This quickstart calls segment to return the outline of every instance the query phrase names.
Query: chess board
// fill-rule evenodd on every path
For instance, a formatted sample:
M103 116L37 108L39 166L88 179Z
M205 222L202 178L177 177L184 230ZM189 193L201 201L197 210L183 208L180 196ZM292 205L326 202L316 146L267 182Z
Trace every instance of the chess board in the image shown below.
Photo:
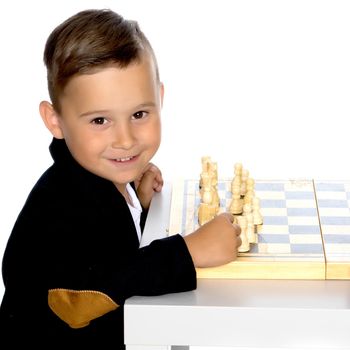
M257 227L258 243L250 243L251 250L246 253L239 253L237 260L223 266L212 268L197 268L197 278L276 279L350 279L350 182L333 182L298 179L299 180L255 180L255 192L260 201L264 223ZM181 233L185 235L198 228L198 209L200 201L199 186L199 180L182 180L173 185L170 217L169 234ZM220 211L226 211L231 201L231 179L223 179L218 181L218 190L220 198Z

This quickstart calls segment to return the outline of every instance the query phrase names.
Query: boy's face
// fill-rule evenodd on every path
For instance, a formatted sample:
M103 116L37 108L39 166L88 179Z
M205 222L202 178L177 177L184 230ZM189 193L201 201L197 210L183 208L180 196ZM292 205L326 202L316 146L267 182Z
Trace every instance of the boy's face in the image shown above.
M57 137L64 138L71 153L78 163L91 172L111 181L120 189L124 189L125 184L138 178L158 149L161 138L161 122L160 118L163 95L163 86L157 81L154 64L150 58L146 57L140 62L131 63L128 67L122 68L115 66L106 67L91 74L86 74L73 77L66 87L60 100L61 108L61 115L57 117L58 129L56 130L60 135L53 135Z

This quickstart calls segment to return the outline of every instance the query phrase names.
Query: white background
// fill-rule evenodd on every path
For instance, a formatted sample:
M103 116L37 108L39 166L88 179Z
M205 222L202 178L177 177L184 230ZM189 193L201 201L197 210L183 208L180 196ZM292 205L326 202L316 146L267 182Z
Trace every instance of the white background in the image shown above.
M11 0L2 3L0 10L0 76L1 100L0 157L1 161L0 202L0 253L1 257L15 220L28 194L38 177L52 163L47 148L52 137L42 123L38 111L39 101L47 99L46 76L42 56L46 38L55 26L77 11L89 8L111 8L126 18L137 20L151 42L158 57L161 77L165 85L165 95L163 111L163 136L162 145L154 160L161 168L167 182L179 177L198 177L200 170L200 157L207 154L218 162L219 176L232 176L234 162L242 162L254 178L289 178L350 179L350 168L348 164L350 99L350 2L333 0L251 1L216 0L158 1L151 0L97 1L77 0L68 2ZM4 288L0 282L0 300Z

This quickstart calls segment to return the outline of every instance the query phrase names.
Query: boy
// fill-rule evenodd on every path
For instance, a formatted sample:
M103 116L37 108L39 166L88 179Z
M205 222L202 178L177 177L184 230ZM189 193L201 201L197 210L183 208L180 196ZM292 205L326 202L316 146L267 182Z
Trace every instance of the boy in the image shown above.
M196 288L195 267L216 266L235 259L240 240L240 228L232 223L232 215L222 214L184 238L180 235L154 241L148 246L139 249L139 242L152 194L161 190L163 182L160 170L150 162L159 147L161 136L160 112L163 98L163 86L160 81L156 59L150 44L135 22L125 20L110 10L85 10L69 18L55 29L48 38L44 54L51 103L43 100L39 108L42 119L53 136L50 150L54 163L41 177L32 190L16 222L8 242L3 259L3 276L5 291L0 311L2 349L8 338L13 349L17 342L35 346L56 347L71 346L103 348L109 344L113 349L123 349L123 302L132 295L154 295L192 290Z

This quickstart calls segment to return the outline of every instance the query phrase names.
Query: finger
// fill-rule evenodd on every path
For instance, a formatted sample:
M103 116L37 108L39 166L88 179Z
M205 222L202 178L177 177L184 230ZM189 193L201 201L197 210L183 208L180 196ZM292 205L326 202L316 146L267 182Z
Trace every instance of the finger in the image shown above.
M159 183L158 181L155 181L153 186L153 190L157 192L160 192L163 186L163 183Z
M232 224L234 221L234 215L228 212L227 212L220 214L227 218L230 222Z
M142 186L149 187L147 188L152 188L154 187L154 183L155 177L153 172L148 170L148 171L145 172L142 177Z
M155 173L155 178L159 183L163 183L163 177L161 172L157 167L157 171L153 172Z
M241 233L241 227L237 224L233 224L233 225L235 228L236 235L239 236Z
M161 173L159 168L155 165L153 163L149 163L147 169L147 170L151 171L156 174Z

